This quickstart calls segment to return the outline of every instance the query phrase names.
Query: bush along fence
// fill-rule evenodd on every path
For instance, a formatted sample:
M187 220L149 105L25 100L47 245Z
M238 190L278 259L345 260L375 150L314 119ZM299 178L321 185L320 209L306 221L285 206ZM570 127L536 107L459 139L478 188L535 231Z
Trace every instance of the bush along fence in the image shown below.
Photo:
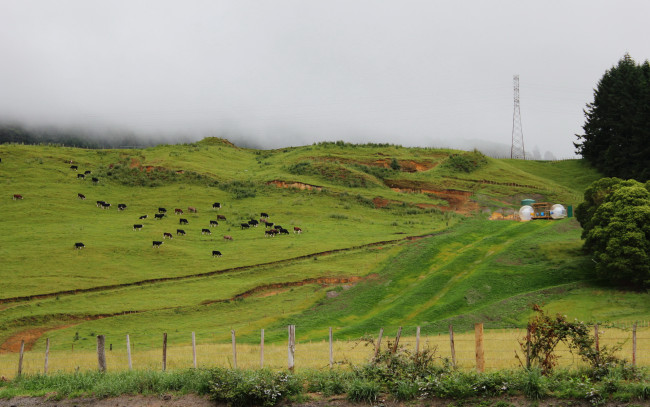
M167 332L159 336L159 346L152 344L137 352L130 336L126 334L125 347L114 350L111 342L107 347L107 338L103 335L96 335L96 352L75 349L50 351L50 338L45 338L45 351L25 351L25 341L21 341L20 352L0 355L0 375L8 378L29 374L86 370L119 371L138 369L153 370L218 367L253 369L264 368L293 370L297 368L318 369L361 365L373 360L383 351L395 352L405 349L417 356L426 351L455 369L479 371L538 366L543 370L545 362L564 367L582 367L590 364L585 355L598 363L598 357L606 358L613 355L633 366L650 366L650 324L644 323L603 327L596 325L589 328L589 337L578 344L557 339L551 355L544 342L536 339L542 334L557 335L548 326L530 324L527 330L485 330L482 323L475 324L474 332L455 333L451 324L448 333L422 336L420 327L406 329L396 328L395 338L382 328L374 335L365 336L357 340L337 340L331 327L327 338L321 341L296 341L296 325L288 325L285 344L273 343L265 344L265 330L260 330L260 344L238 343L235 330L230 331L230 342L197 344L195 332L188 333L188 342L169 344ZM581 324L583 337L588 332Z

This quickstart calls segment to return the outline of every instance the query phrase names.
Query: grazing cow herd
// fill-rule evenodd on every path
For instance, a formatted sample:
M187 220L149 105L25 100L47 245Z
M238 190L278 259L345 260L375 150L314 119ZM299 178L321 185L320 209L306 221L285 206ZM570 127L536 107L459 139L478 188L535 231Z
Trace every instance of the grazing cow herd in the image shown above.
M240 223L241 230L253 228L257 228L261 222L265 225L264 237L273 237L277 235L289 235L289 231L281 226L269 221L269 214L261 211L259 220L251 219ZM219 226L219 221L227 222L226 215L218 214L215 220L209 220L209 224L210 228ZM158 207L158 213L153 214L156 220L161 220L165 218L167 210L163 207ZM102 200L96 200L96 207L106 210L111 209L111 204ZM91 174L91 170L87 170L83 173L77 173L77 179L85 179L87 175ZM201 228L201 235L205 235L212 236L212 231L208 228ZM144 225L142 224L133 224L133 231L143 231ZM212 204L212 210L219 210L223 207L219 201ZM85 244L81 242L76 242L73 247L77 250L85 248ZM151 242L153 248L159 248L164 242L155 240ZM197 214L198 210L196 207L188 206L187 213ZM125 211L127 208L127 204L121 203L117 205L118 211ZM181 229L176 229L176 236L186 236L186 231ZM188 219L184 218L179 218L179 225L189 225ZM173 239L172 233L168 232L163 232L163 239ZM181 208L174 208L174 214L183 216L184 212ZM293 230L295 234L301 234L303 229L294 225ZM212 257L221 257L222 253L217 250L212 250ZM224 241L234 241L233 236L229 235L223 235ZM13 194L13 200L22 200L23 196L20 194ZM79 192L76 197L81 200L85 200L87 196ZM74 171L78 171L78 165L72 164L69 168ZM148 219L148 214L139 216L139 220L144 220ZM92 177L93 183L99 183L99 178Z

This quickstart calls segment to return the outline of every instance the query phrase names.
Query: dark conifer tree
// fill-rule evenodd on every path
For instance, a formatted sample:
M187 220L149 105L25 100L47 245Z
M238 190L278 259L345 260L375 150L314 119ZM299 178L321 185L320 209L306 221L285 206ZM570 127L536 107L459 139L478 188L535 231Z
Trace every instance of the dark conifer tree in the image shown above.
M626 54L618 63L604 74L594 92L594 102L588 103L584 112L586 120L583 126L584 135L577 135L578 142L574 144L577 149L577 153L581 155L605 175L627 179L632 178L643 181L650 179L650 65L647 60L643 65L637 65L630 55Z

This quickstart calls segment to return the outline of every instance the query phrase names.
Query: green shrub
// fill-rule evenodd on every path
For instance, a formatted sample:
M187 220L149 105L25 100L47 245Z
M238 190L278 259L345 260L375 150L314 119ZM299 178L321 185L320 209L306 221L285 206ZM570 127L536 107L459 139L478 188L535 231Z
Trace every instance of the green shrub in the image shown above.
M227 183L221 183L218 188L230 193L234 199L255 198L257 191L257 185L250 181L239 181L235 180Z
M215 368L212 373L212 378L209 383L211 398L216 401L226 403L231 406L236 407L253 406L251 405L268 407L276 405L290 395L300 394L301 384L293 375L283 372L275 372L268 370L254 370L250 371L231 369Z
M538 400L546 395L546 385L544 376L542 374L541 370L534 368L527 371L524 377L524 380L522 384L522 391L527 398L534 400Z
M484 166L488 163L486 156L477 150L460 154L453 154L444 162L442 166L450 169L455 172L463 172L470 173Z
M354 402L362 402L375 403L377 400L381 390L380 384L374 381L370 381L361 379L355 379L348 384L347 391L347 399Z

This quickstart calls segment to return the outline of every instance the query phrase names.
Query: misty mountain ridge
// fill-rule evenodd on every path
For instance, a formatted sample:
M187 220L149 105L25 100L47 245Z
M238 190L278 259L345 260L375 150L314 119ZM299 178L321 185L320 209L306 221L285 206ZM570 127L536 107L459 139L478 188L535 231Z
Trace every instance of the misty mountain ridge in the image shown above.
M42 144L54 144L63 146L93 149L116 149L145 148L165 144L186 144L195 142L208 137L214 137L227 140L237 147L262 150L273 149L265 145L263 141L254 137L232 132L215 132L211 134L147 134L137 133L127 130L106 129L100 130L79 127L75 128L63 128L52 126L29 127L16 123L0 123L0 144L14 143L35 145ZM423 147L456 149L470 151L475 149L490 157L497 158L508 158L510 154L510 146L506 144L484 140L472 139L458 139L453 145L437 140L432 140L431 145ZM539 149L536 145L532 151L526 151L527 159L538 160L557 160L551 152L547 151L542 155ZM287 144L276 148L291 147Z

